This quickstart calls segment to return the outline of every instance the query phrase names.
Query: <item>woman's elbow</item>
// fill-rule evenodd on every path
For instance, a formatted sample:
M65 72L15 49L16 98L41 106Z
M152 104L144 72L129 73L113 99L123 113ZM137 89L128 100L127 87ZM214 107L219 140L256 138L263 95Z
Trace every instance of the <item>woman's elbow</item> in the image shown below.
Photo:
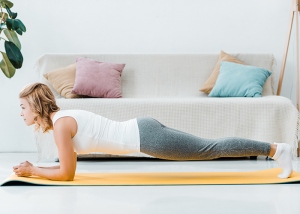
M64 180L66 181L73 181L75 179L71 178L69 179Z
M75 176L65 175L64 177L63 175L61 180L64 181L73 181Z

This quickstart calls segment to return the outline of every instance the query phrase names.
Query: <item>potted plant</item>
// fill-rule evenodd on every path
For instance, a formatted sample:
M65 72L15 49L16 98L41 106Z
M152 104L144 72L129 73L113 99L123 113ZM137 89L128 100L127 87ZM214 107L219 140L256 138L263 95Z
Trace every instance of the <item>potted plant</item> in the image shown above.
M16 69L21 69L23 61L23 57L21 51L21 44L18 38L17 34L22 35L23 32L26 32L26 28L22 21L15 18L17 17L17 13L11 11L12 6L13 8L13 3L7 0L0 0L0 5L1 11L0 15L1 19L0 24L0 35L3 31L8 40L7 40L0 36L0 41L1 39L5 40L4 42L5 52L0 51L3 58L0 63L0 67L6 77L10 78L14 76ZM6 13L2 11L4 7L6 9Z

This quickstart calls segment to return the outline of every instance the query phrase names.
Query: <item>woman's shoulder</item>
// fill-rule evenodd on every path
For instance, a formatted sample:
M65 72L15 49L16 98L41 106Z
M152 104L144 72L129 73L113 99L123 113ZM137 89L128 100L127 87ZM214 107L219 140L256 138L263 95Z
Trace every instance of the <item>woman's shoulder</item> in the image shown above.
M77 120L73 117L67 116L63 116L65 117L57 118L59 119L55 122L55 126L53 123L53 132L60 135L70 135L71 133L71 138L73 138L76 134L78 131L78 127Z
M76 125L77 124L77 120L74 114L74 111L72 110L60 110L58 111L57 111L53 118L53 129L57 124L61 124L63 126L68 126L74 124Z

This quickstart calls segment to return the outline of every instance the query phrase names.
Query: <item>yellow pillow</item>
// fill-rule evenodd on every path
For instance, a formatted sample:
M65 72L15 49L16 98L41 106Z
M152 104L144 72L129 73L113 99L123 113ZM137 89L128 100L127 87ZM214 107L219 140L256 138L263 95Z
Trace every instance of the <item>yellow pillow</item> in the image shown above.
M219 56L218 61L213 71L210 76L202 86L199 91L205 92L205 93L209 94L215 85L217 79L219 74L220 67L220 63L221 61L225 61L237 63L241 64L246 65L245 63L230 55L222 51L221 52Z
M50 83L59 94L66 98L89 98L89 96L83 95L72 94L71 91L73 88L75 83L76 67L76 63L75 63L66 67L57 69L44 74L43 75Z

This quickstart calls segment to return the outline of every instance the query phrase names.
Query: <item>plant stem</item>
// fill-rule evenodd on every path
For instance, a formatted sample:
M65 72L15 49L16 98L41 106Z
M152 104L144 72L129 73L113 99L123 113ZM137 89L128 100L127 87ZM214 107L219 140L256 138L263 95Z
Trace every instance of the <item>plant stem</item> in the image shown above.
M7 40L1 37L0 38L1 39L2 39L6 41L7 41ZM1 30L0 32L1 34Z
M2 12L2 17L0 23L1 24L4 18L5 14L3 13ZM1 33L3 29L1 29L0 31L0 35ZM1 13L2 11L2 6L1 8Z
M2 17L0 22L1 24L4 18L5 14L3 12Z

